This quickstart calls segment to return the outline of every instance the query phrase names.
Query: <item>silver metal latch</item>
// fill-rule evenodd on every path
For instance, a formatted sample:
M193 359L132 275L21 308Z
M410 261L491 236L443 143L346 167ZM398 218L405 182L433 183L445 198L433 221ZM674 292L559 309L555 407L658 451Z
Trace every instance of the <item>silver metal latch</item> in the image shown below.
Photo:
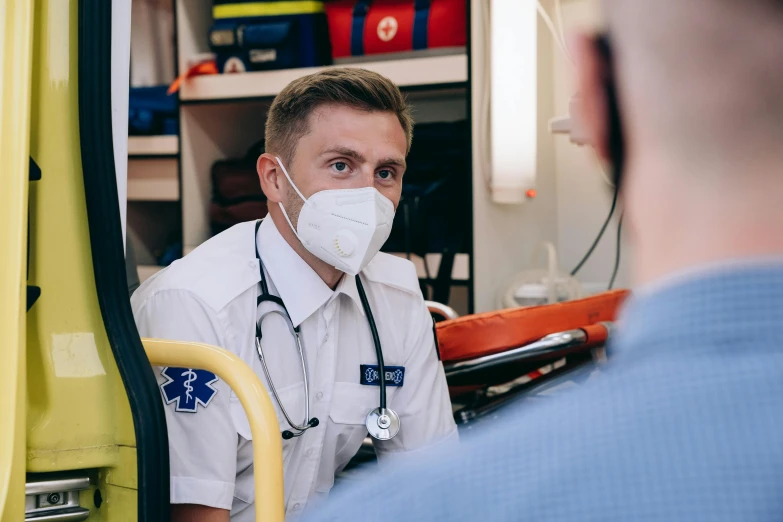
M66 478L55 478L47 476L32 479L28 477L26 488L25 520L39 522L76 522L86 520L90 514L90 510L79 506L79 492L90 488L90 482L88 477L79 475Z

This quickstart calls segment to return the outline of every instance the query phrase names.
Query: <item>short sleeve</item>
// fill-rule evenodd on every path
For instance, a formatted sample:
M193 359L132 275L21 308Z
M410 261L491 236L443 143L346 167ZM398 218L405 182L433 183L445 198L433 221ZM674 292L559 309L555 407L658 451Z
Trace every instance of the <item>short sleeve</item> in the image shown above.
M230 390L227 384L211 373L200 369L154 367L161 391L168 429L171 473L171 504L195 504L230 510L232 506L236 473L238 436L232 420L230 408ZM140 337L199 342L223 347L221 327L214 313L196 297L186 291L166 290L155 294L133 309Z
M419 300L418 305L413 307L407 323L411 327L406 336L406 345L410 347L405 363L406 368L404 385L397 390L390 406L400 415L401 428L397 436L388 441L374 441L376 451L381 461L393 454L422 450L444 443L457 441L457 429L453 417L451 404L443 366L438 356L433 328L433 321L423 301Z

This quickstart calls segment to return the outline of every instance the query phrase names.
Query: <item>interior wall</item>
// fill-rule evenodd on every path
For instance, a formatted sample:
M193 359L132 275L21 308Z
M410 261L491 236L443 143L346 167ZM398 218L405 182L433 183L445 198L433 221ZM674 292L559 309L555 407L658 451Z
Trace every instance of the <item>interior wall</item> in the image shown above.
M474 301L475 313L498 309L498 294L506 288L517 273L531 268L532 256L537 246L543 241L558 242L556 178L555 171L554 141L548 131L548 121L555 116L553 82L553 43L551 35L540 19L538 26L538 120L536 197L518 205L501 205L492 202L479 156L475 153L480 131L480 103L485 63L483 59L486 39L482 27L482 3L488 0L471 0L472 62L472 107L474 147L473 174L474 253L473 257Z
M562 268L569 271L578 263L594 240L610 209L613 190L604 179L601 167L592 148L573 145L567 136L558 135L548 138L554 141L557 202L557 246ZM592 291L607 287L615 261L616 247L617 216L616 215L598 246L577 276ZM597 29L601 27L600 0L562 0L562 14L567 35L581 29ZM553 83L555 113L560 116L568 114L570 99L577 91L573 66L558 49L554 54L554 68ZM632 255L628 241L622 240L621 245L621 262L615 287L626 287L630 285L629 269L629 259ZM548 11L554 15L553 4L549 0Z
M130 83L132 87L145 87L170 84L175 78L175 62L174 13L172 0L133 0L131 18L131 74Z

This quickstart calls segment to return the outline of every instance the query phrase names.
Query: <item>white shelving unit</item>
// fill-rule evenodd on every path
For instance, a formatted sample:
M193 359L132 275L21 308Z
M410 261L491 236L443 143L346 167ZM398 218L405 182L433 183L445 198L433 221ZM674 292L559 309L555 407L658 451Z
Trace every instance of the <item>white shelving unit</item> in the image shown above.
M134 244L139 278L142 282L164 267L156 265L156 256L166 249L174 235L181 229L181 194L179 176L179 136L173 135L163 136L130 136L128 142L128 182L127 187L128 209L128 224Z
M211 75L194 77L182 83L180 95L181 101L218 100L273 97L292 81L298 78L325 69L321 67L245 73L233 75ZM346 67L359 67L377 72L389 78L401 87L416 87L459 84L468 82L468 62L466 53L452 55L364 62L342 65Z
M180 195L178 173L178 160L174 158L150 159L137 159L129 158L128 171L128 201L179 201Z
M174 135L164 135L162 136L130 136L128 142L128 153L130 158L142 156L176 156L179 152L179 143L178 136Z

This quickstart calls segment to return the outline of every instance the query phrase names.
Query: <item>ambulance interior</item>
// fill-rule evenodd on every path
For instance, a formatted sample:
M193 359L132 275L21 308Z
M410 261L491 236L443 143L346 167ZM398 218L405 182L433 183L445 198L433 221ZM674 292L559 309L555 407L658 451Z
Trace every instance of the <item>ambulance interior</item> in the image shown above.
M0 431L0 520L168 520L168 448L159 390L147 371L151 364L203 368L225 376L241 399L254 430L254 459L279 460L279 433L272 403L248 368L212 347L140 339L133 323L128 296L144 281L235 222L265 217L266 204L259 188L247 182L263 146L264 123L271 100L287 83L315 69L274 65L285 52L247 54L254 59L227 59L219 43L232 31L230 7L247 3L203 0L4 0L0 20L5 32L0 160L7 174L0 185L1 235L9 253L0 268L0 315L12 333L0 377ZM328 58L329 64L365 67L390 77L413 103L416 125L403 196L385 251L412 260L434 320L456 420L461 430L473 430L498 417L509 402L539 400L590 379L607 357L604 346L628 284L628 246L623 244L621 214L610 178L585 139L574 109L578 99L566 35L571 28L599 27L598 0L466 0L462 17L462 45ZM257 519L281 520L282 464L256 477ZM370 439L339 479L351 480L353 467L375 460ZM398 21L377 22L379 39L392 42Z

